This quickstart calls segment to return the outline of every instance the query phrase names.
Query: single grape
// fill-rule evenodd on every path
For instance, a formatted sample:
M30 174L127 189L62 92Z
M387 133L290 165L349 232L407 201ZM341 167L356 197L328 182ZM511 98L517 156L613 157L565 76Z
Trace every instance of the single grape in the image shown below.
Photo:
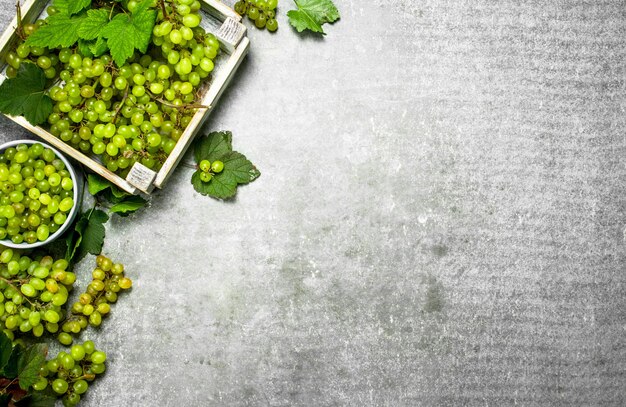
M224 164L222 161L216 160L211 165L211 170L215 173L220 173L222 172L224 168Z

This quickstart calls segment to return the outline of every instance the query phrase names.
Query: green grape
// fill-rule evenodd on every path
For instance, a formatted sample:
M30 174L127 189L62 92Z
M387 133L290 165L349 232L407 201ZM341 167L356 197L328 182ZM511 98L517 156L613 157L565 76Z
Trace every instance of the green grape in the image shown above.
M73 383L73 389L76 394L83 394L87 391L89 386L88 385L87 381L81 379Z
M102 364L106 361L106 355L104 352L100 351L95 351L90 355L90 359L93 364L101 365Z
M247 15L250 19L254 21L255 20L259 17L260 14L258 9L255 7L250 7L248 10Z
M211 165L210 161L206 160L202 160L199 164L199 168L204 172L209 172L211 169Z
M277 20L273 19L275 18L271 18L267 20L266 25L267 30L271 32L275 32L278 28L278 25Z
M255 22L255 26L258 28L264 28L266 25L267 20L264 14L260 14L262 15L259 15Z
M60 394L64 394L68 391L69 386L66 380L62 379L55 379L52 383L52 388L56 393Z
M210 173L206 172L202 172L201 171L200 176L201 181L206 183L211 181L213 177L212 176Z
M84 358L86 353L85 351L85 347L82 345L76 344L78 345L73 345L70 351L71 356L75 361L79 361L83 359Z
M95 345L93 341L89 340L86 340L82 345L87 355L91 355L95 350Z
M211 170L215 173L220 173L223 171L224 167L224 163L221 161L215 160L211 165Z

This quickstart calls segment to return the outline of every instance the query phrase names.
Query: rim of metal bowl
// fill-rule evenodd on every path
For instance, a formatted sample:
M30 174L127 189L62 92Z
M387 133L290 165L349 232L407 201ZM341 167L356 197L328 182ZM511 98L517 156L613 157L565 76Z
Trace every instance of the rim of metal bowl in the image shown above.
M0 240L0 245L17 249L32 249L41 247L52 242L64 233L73 222L76 216L82 201L82 175L76 171L74 167L64 155L55 148L44 142L27 139L22 140L16 140L7 142L0 145L0 152L12 147L22 144L39 144L53 151L57 157L62 160L65 166L68 171L73 182L73 196L74 204L67 217L66 221L57 231L52 234L44 241L38 241L32 244L26 243L15 244L9 239Z

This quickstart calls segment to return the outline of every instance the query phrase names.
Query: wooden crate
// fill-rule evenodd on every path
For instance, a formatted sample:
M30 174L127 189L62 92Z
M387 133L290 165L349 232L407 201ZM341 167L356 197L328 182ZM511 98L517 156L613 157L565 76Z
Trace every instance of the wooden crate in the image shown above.
M217 0L201 0L203 16L202 27L216 35L220 42L222 53L216 60L215 68L211 76L210 82L199 103L208 108L199 108L161 169L157 172L151 170L139 163L134 164L126 178L122 178L105 167L96 156L87 155L67 144L41 127L32 125L23 117L8 117L91 170L130 194L149 193L156 187L162 188L183 156L228 85L249 50L249 41L246 35L246 28L241 22L241 17L230 8ZM15 31L17 26L17 15L0 38L0 70L4 71L6 54L14 49L19 40ZM31 23L40 17L49 4L49 0L27 0L21 5L22 19L25 23ZM0 83L6 79L6 75L0 75Z

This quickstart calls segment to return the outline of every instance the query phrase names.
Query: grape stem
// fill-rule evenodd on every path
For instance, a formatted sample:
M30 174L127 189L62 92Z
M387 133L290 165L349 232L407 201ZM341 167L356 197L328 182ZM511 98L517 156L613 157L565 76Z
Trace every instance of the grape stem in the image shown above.
M146 90L146 94L147 92L151 97L153 99L168 107L182 110L187 109L209 109L212 107L200 104L187 104L181 105L179 106L171 103L161 98L158 98L157 96Z
M1 390L1 393L5 393L8 388L17 380L19 379L17 377L13 379Z
M21 6L19 0L18 0L16 4L17 14L17 25L18 23L17 30L18 35L21 39L25 39L25 35L23 29L22 15L21 10Z
M164 0L159 0L159 1L163 14L165 20L168 16L166 9Z
M12 282L12 281L7 279L3 277L0 277L0 280L4 281L6 283L19 293L21 293L21 290L16 287ZM36 304L30 301L30 300L27 296L23 295L21 296L33 307L37 308Z
M114 125L122 108L128 96L129 86L128 84L127 86L124 95L123 99L122 100L118 106L116 110L113 118L112 122Z

